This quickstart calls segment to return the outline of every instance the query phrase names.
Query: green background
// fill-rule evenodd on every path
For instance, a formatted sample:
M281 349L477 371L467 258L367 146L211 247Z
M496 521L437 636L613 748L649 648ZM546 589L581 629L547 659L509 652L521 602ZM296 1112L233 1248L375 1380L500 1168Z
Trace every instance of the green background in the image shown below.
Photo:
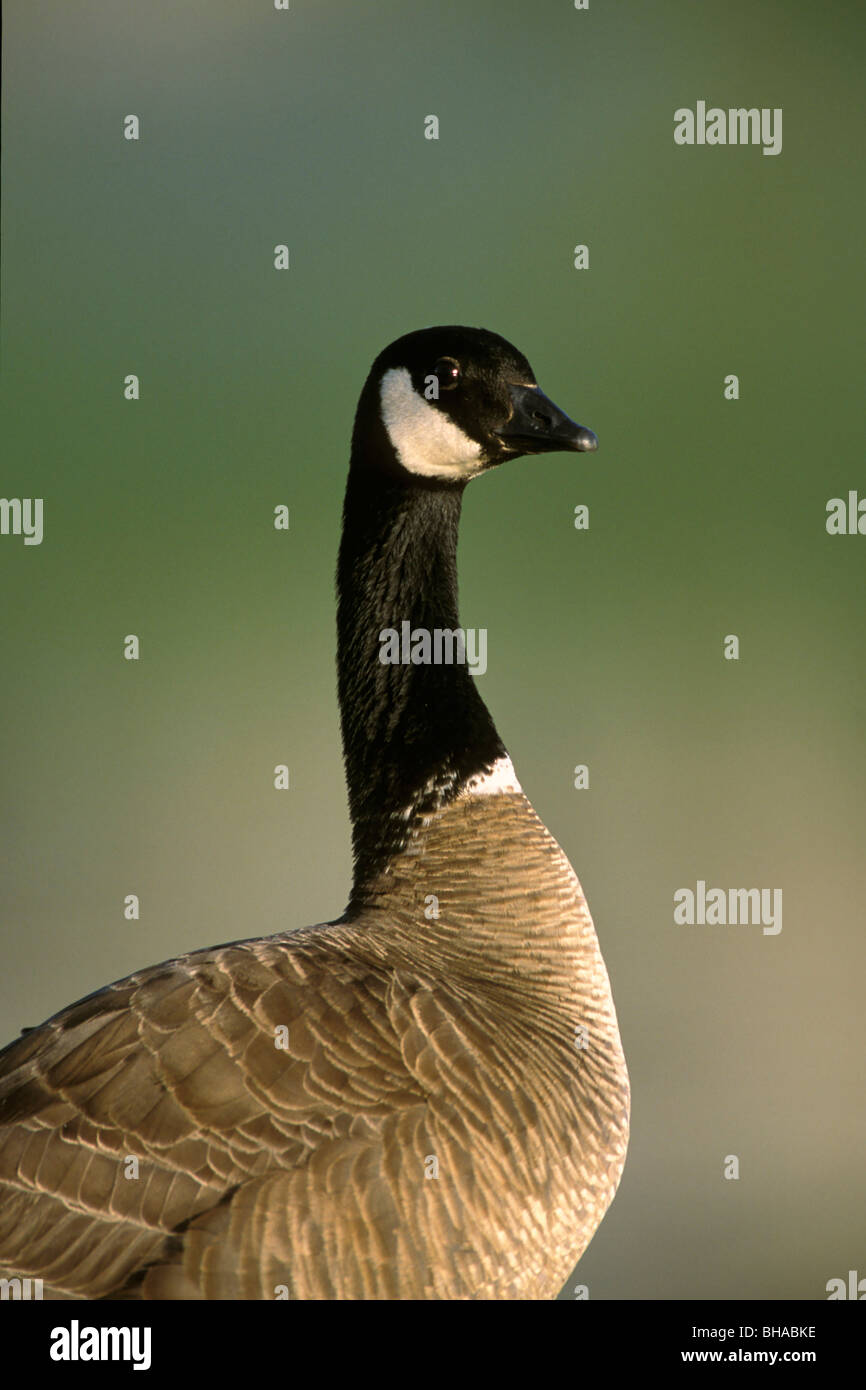
M344 908L351 872L335 690L333 578L353 408L372 357L400 333L439 321L486 326L518 344L553 400L600 435L599 454L516 461L468 488L460 546L462 622L489 632L484 694L529 796L582 877L610 972L633 1083L632 1142L620 1192L579 1268L593 1298L824 1298L827 1279L866 1269L864 1049L864 538L826 535L826 500L866 486L862 439L864 21L860 5L641 3L375 3L293 0L288 13L236 0L92 0L74 5L14 0L3 8L3 497L44 497L44 544L1 536L2 1040L132 969L202 946L332 918ZM784 108L783 151L675 146L673 112L697 103ZM700 878L712 886L783 888L784 928L674 926L673 893ZM273 766L290 765L291 791L272 790ZM141 921L123 920L125 894L141 895ZM141 637L141 661L122 660L125 634ZM140 375L141 401L123 401L123 377ZM273 270L273 246L290 245L291 270ZM740 636L741 660L722 660L725 634ZM590 765L590 790L572 789L574 764ZM272 529L277 503L291 507L290 532ZM121 138L128 112L141 117L141 140ZM590 246L590 269L573 270L574 244ZM740 1181L722 1179L725 1155L739 1155ZM725 374L740 376L740 400L723 399ZM576 504L590 506L590 531L573 529ZM439 142L423 139L429 113L440 117Z

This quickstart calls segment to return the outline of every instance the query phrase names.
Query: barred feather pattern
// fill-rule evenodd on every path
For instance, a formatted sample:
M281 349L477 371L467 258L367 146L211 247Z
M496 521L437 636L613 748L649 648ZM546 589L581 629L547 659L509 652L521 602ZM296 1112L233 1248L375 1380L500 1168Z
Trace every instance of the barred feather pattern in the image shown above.
M226 1299L525 1299L554 1297L590 1240L615 1193L625 1158L629 1110L628 1080L608 978L582 891L571 865L521 792L459 797L418 829L339 922L204 950L135 974L65 1010L0 1053L0 1264L3 1276L42 1277L45 1298Z

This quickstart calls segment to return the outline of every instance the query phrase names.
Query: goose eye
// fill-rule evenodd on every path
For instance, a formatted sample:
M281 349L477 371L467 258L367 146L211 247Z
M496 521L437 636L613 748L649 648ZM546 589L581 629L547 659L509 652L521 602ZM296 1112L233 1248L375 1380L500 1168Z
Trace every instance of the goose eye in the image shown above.
M460 372L459 365L453 358L442 358L437 361L433 372L438 381L440 390L447 390L455 388L459 382Z

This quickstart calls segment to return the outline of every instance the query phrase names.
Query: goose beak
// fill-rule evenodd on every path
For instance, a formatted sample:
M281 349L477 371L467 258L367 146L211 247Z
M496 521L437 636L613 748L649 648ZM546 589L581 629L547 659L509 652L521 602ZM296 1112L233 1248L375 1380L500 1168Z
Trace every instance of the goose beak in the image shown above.
M518 454L532 454L556 450L595 451L598 446L597 437L592 431L574 422L534 385L512 383L509 387L513 408L513 413L505 426L495 432L508 448Z

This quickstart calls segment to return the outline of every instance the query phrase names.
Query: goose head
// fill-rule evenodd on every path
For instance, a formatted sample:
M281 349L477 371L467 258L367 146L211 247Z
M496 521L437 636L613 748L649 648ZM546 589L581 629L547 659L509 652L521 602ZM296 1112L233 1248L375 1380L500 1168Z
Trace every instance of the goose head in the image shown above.
M355 902L406 843L410 830L508 758L502 741L466 664L417 661L382 662L382 634L401 632L452 632L459 627L456 551L463 489L470 479L508 459L555 450L590 451L597 447L596 435L567 416L542 393L527 358L501 336L483 329L450 326L422 329L399 338L376 357L361 394L355 423L338 566L338 683L356 862Z
M541 391L527 358L505 339L488 330L454 326L423 329L401 337L384 350L374 362L360 399L353 451L354 458L363 465L446 484L460 484L510 458L556 450L595 451L598 443L595 433L572 420ZM376 416L387 440L370 438L370 421Z

